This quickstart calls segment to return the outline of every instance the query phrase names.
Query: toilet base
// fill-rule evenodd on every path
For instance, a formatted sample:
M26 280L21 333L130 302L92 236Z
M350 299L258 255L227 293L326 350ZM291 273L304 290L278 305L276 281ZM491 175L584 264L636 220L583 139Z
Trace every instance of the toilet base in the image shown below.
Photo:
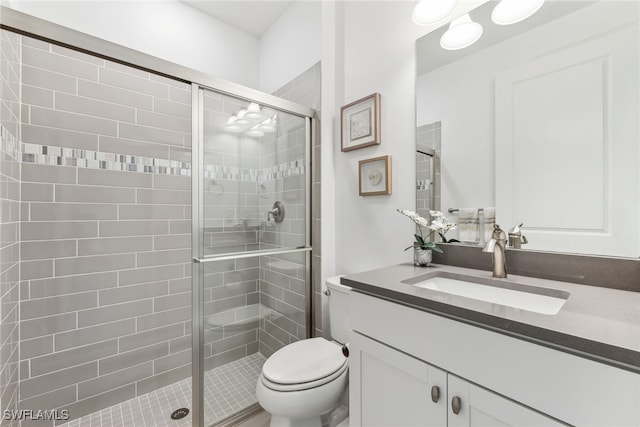
M321 417L319 416L301 419L297 418L290 418L282 417L275 415L271 415L270 427L322 427Z

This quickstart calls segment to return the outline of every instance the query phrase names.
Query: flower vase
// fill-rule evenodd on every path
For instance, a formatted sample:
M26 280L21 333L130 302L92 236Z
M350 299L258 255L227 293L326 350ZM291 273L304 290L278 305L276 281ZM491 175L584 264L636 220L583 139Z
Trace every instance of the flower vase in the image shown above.
M429 266L432 261L432 249L422 249L418 247L414 247L414 265L419 266Z

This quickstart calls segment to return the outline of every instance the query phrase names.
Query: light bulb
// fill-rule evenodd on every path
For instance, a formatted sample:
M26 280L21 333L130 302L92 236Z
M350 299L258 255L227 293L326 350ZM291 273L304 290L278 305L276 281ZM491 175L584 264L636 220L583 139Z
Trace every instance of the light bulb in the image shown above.
M277 124L275 115L273 118L269 118L264 121L260 124L258 125L258 129L265 132L274 132L276 129Z
M237 117L235 121L236 124L241 125L245 125L250 124L250 122L246 117L247 110L243 109L240 109L237 113Z
M260 137L264 136L264 132L258 129L258 126L256 125L245 132L246 135L256 137Z
M440 40L441 47L447 50L456 50L465 48L476 42L481 36L483 32L482 26L478 23L472 21L468 13L463 16L452 21L447 31L442 36Z
M510 25L524 20L535 14L542 6L545 0L502 0L493 10L491 15L493 23L500 25Z
M434 25L442 22L452 14L457 5L458 0L421 0L414 6L412 16L414 22L419 25Z
M241 130L241 127L237 125L236 120L236 116L232 115L228 120L224 127L225 130L231 132L237 132Z
M262 119L262 115L261 113L260 106L256 103L251 102L253 103L250 103L246 111L245 117L248 119L255 120Z

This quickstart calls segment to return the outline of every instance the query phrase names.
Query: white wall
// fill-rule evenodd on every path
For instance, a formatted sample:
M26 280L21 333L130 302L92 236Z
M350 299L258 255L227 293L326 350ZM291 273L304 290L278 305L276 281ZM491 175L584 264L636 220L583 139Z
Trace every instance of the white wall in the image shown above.
M337 87L334 115L334 170L322 172L335 174L335 267L336 273L351 273L398 263L411 261L411 254L402 250L413 243L413 227L411 222L396 212L396 208L415 209L415 45L415 40L434 28L416 26L410 18L414 1L371 1L367 2L345 2L344 7L344 52L343 57L344 89ZM339 127L339 106L375 92L381 93L381 145L344 153L340 152ZM392 196L358 197L358 160L389 154L392 158ZM460 15L487 0L463 1L454 15ZM323 106L323 116L327 114Z
M272 93L321 60L321 43L322 31L321 27L322 7L322 2L318 0L311 1L297 1L291 4L271 27L260 37L259 50L259 90L268 93Z
M173 0L150 0L146 1L15 1L8 5L23 12L106 40L237 83L254 88L258 88L258 56L259 42L257 38L200 12L180 2Z

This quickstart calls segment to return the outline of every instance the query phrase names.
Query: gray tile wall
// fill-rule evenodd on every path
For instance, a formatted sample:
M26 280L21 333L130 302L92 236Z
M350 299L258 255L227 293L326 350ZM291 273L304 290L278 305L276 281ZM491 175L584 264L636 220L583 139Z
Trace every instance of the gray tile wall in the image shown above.
M299 166L304 164L306 136L305 123L303 119L278 113L278 131L258 138L224 131L224 125L230 115L247 106L246 102L220 94L206 93L205 98L205 211L205 253L210 254L273 248L299 246L305 244L305 170ZM205 273L205 368L209 369L259 351L267 357L285 344L306 337L305 310L305 255L290 254L207 264ZM287 85L275 95L316 107L319 103L319 64ZM285 204L285 219L281 224L267 220L267 213L277 199Z
M226 95L206 91L204 103L204 151L205 175L203 184L204 190L204 249L206 255L246 251L258 248L258 232L260 224L257 199L258 151L259 140L245 135L230 133L223 130L224 125L229 117L241 108L246 108L248 103ZM205 264L204 282L205 350L205 369L209 370L258 351L258 289L259 263L258 258L223 261Z
M257 248L260 220L258 205L258 182L256 178L260 172L258 162L258 149L259 141L253 137L224 131L223 127L229 117L242 108L246 108L248 103L226 95L206 91L204 103L204 161L205 165L204 190L204 218L205 232L204 236L205 254L240 252Z
M440 210L441 192L441 180L440 169L441 147L441 122L436 122L429 124L417 127L417 145L434 149L436 154L434 161L434 181L432 186L428 186L431 178L430 161L430 157L424 154L418 152L416 159L416 212L425 218L429 218L429 210ZM434 192L433 196L434 202L431 207L431 191Z
M189 85L25 37L22 48L22 139L23 143L21 223L20 351L21 409L65 408L75 418L190 376L190 178L181 166L190 162L191 98Z
M20 36L0 29L0 204L1 208L0 221L0 410L18 410L19 382L19 231L20 214L19 156L18 152L20 115ZM3 415L0 426L18 425L18 420L6 420Z
M305 257L299 254L290 254L273 257L262 257L261 262L260 301L266 315L261 319L260 340L260 350L263 355L268 356L286 344L306 337L305 312ZM312 210L311 239L313 247L312 258L312 299L315 328L311 335L322 336L321 291L321 247L320 243L321 221L320 209L321 179L321 150L318 125L313 155L312 186ZM281 197L286 206L296 206L298 217L291 218L291 222L284 222L273 227L273 231L266 231L272 241L289 240L304 244L304 180L296 177L273 182L276 197ZM276 96L314 108L320 119L321 69L319 62L275 92ZM288 159L303 156L305 129L297 122L288 131L288 139L277 140L261 146L266 154L276 153L276 157ZM270 159L266 156L261 154L260 159Z
M305 315L306 293L305 279L306 273L306 258L303 254L295 253L260 258L260 305L261 309L260 336L260 352L267 357L284 345L306 337L306 319ZM282 202L285 209L285 219L281 222L263 221L259 236L261 248L296 247L305 245L306 227L306 174L268 180L263 183L266 188L259 196L259 211L265 213L269 211L276 200ZM278 118L278 133L263 136L259 149L260 167L268 168L278 164L299 160L304 161L307 148L305 121L298 117L290 117L280 114Z
M224 95L208 92L205 96L205 196L204 219L205 225L204 246L206 254L239 252L280 247L301 246L305 241L304 211L305 196L304 189L305 126L303 119L278 112L277 132L256 137L225 131L224 126L230 116L242 108L246 108L249 103ZM295 263L282 259L262 257L258 258L208 264L205 271L205 368L209 369L264 349L259 343L259 317L283 317L276 310L266 306L260 293L271 283L265 283L265 269L278 269L277 264L289 264L285 268L293 268L294 278L303 284L290 291L287 283L288 300L303 300L301 311L297 308L283 320L291 323L290 329L295 337L303 337L305 333L292 318L298 318L304 329L304 257L295 259ZM277 199L285 204L285 219L281 224L267 220L267 213ZM269 117L277 112L262 112Z

